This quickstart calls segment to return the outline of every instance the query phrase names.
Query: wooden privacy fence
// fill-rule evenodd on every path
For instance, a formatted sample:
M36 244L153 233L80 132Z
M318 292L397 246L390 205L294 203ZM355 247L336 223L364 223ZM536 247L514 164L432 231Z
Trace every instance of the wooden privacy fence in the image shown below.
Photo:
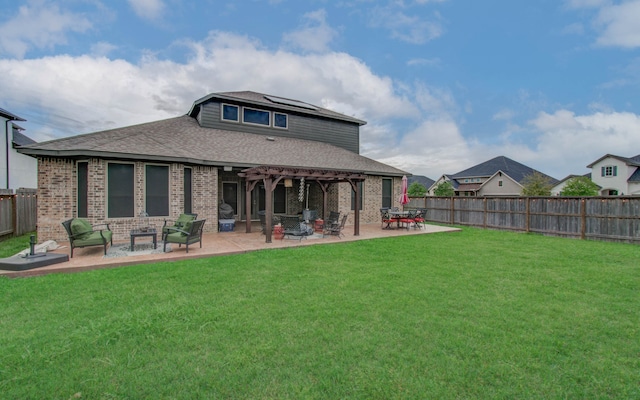
M11 190L0 192L0 239L12 236L18 236L36 230L37 208L37 195L36 189L18 189L14 195Z
M411 199L405 208L427 208L427 221L451 224L474 226L486 228L540 233L548 235L572 237L586 239L640 243L640 197L587 197L583 198L567 197L423 197Z

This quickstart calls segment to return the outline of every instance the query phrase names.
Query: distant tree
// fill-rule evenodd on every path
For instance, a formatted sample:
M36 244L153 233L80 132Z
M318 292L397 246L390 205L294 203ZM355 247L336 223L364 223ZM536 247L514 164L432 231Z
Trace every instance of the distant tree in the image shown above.
M550 196L553 184L550 178L538 172L531 173L533 174L525 176L521 182L523 189L522 195L526 196Z
M598 186L589 178L584 176L580 176L569 179L566 184L562 191L560 192L560 196L597 196L599 192Z
M446 181L437 185L437 186L434 190L434 194L435 196L446 197L451 197L455 195L455 191L453 187L450 182Z
M425 186L418 182L414 182L409 185L408 191L408 195L414 197L422 197L426 195L427 190Z

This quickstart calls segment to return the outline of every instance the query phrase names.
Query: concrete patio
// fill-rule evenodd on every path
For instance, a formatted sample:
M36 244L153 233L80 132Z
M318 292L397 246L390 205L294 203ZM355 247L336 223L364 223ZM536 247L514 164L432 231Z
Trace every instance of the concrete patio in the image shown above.
M445 226L426 225L421 229L381 229L380 224L361 224L360 229L360 236L353 236L353 226L345 226L342 237L331 236L315 239L292 239L274 240L270 243L265 243L265 236L260 233L260 225L255 223L252 227L252 233L245 233L243 224L238 224L234 232L204 233L202 243L202 248L197 244L190 246L188 255L183 247L179 248L174 244L171 252L155 254L134 255L121 257L104 257L103 250L101 246L74 249L74 256L69 261L61 263L23 271L0 271L0 276L15 277L23 277L43 275L51 273L65 273L159 262L167 262L224 255L239 254L259 250L315 245L381 238L411 235L420 235L459 231L459 229ZM59 242L60 248L52 252L69 254L69 242ZM119 241L113 245L128 243L128 241ZM162 243L158 237L158 248L162 248ZM142 243L146 240L141 239L135 244Z

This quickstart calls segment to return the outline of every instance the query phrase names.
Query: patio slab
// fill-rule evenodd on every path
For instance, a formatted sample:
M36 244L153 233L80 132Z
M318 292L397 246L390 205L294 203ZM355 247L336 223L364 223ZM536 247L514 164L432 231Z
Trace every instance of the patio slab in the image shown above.
M353 226L345 225L343 237L329 236L317 239L292 239L274 240L270 243L265 243L265 236L260 233L260 224L252 224L252 233L245 233L243 224L237 224L234 232L216 232L203 234L202 249L197 244L189 246L189 253L187 254L184 247L179 248L173 243L171 252L155 254L147 254L118 257L104 257L103 248L99 247L91 247L74 249L74 257L65 262L22 271L10 271L0 270L0 276L15 277L24 277L42 275L53 273L64 273L77 272L105 268L111 268L167 261L167 262L208 257L221 255L240 254L252 251L334 243L389 237L411 235L419 235L457 231L461 229L444 226L426 225L421 229L381 229L380 224L360 224L360 236L353 236ZM69 242L59 242L60 247L50 254L69 254ZM128 243L128 240L113 244ZM163 245L159 242L158 247Z

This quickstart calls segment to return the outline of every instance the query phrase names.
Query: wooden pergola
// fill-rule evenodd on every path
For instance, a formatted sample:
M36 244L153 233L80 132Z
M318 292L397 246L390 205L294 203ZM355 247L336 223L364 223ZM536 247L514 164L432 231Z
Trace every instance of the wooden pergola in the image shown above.
M317 183L323 192L323 216L328 215L328 198L327 192L330 185L336 183L349 182L355 193L355 203L360 205L360 187L357 183L365 181L366 177L364 173L360 172L340 170L331 170L274 166L260 166L242 170L238 175L246 180L246 216L252 215L251 204L251 193L258 182L263 182L266 194L265 201L266 224L265 229L266 243L271 243L272 237L272 222L273 218L272 203L272 193L279 182L285 179L299 179L303 178L307 181L313 181ZM354 220L354 235L359 236L359 226L360 212L359 207L355 207ZM246 232L251 233L251 219L246 217Z

